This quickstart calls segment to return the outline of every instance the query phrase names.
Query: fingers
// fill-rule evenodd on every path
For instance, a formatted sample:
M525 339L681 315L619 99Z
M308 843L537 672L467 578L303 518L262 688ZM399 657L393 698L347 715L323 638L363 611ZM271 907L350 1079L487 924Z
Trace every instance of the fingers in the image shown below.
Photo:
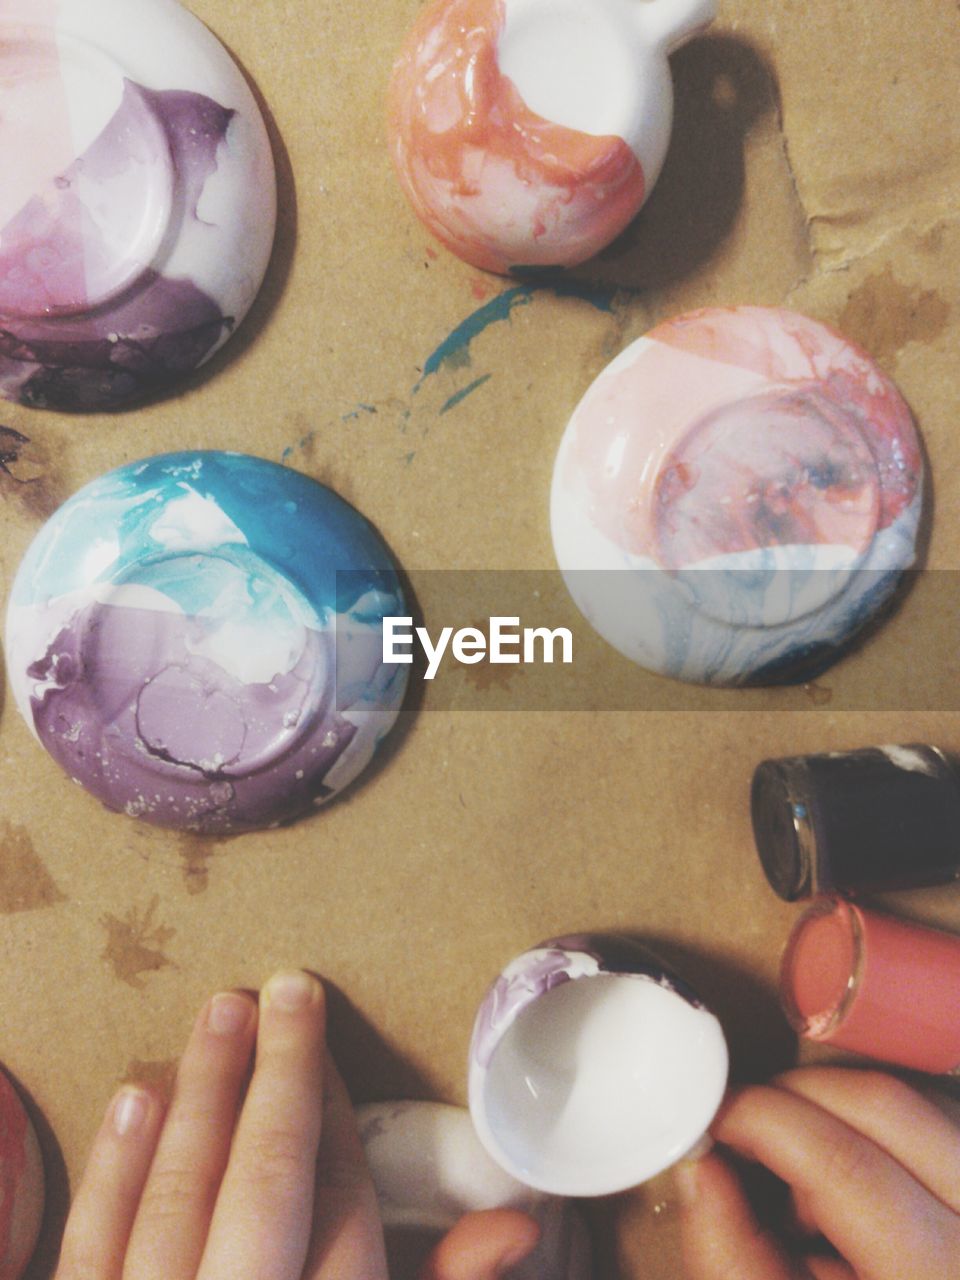
M735 1094L712 1129L717 1139L745 1156L766 1166L794 1190L819 1228L856 1271L881 1280L895 1280L902 1275L903 1257L912 1258L911 1280L940 1280L950 1273L960 1252L960 1219L933 1196L887 1151L834 1115L790 1088L754 1087Z
M309 1243L313 1206L315 1169L321 1126L325 1024L323 993L319 983L302 971L274 976L261 993L256 1063L232 1146L197 1280L298 1280L302 1273Z
M353 1107L344 1084L331 1058L327 1055L324 1071L324 1118L317 1163L317 1194L314 1212L313 1236L305 1280L387 1280L387 1266L378 1204L355 1122Z
M430 1255L419 1280L495 1280L531 1253L538 1243L540 1232L535 1220L518 1211L503 1209L468 1214L457 1223Z
M695 1163L681 1166L676 1175L682 1203L682 1242L683 1254L690 1280L795 1280L796 1272L778 1244L759 1224L734 1171L720 1155L712 1152Z
M956 1211L960 1213L960 1129L933 1104L895 1077L876 1071L856 1071L837 1067L796 1070L780 1076L778 1085L820 1106L870 1139L895 1159L932 1193Z
M191 1280L196 1275L226 1165L244 1081L254 1043L258 1011L252 997L232 992L214 996L200 1013L180 1063L174 1095L131 1236L127 1264L128 1274L140 1280Z
M55 1280L120 1280L129 1237L159 1136L163 1109L158 1099L143 1088L126 1086L114 1098L94 1142L86 1169L76 1195L65 1232Z

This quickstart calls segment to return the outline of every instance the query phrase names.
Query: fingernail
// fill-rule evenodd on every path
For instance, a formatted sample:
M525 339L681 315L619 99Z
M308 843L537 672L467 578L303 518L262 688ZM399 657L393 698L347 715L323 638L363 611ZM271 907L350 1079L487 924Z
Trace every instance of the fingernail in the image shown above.
M684 1160L677 1165L674 1171L674 1180L680 1202L684 1207L693 1207L698 1197L698 1166L695 1160Z
M118 1094L113 1107L113 1125L118 1136L123 1137L132 1134L144 1124L149 1110L149 1097L141 1090L129 1087L124 1089Z
M319 990L318 983L308 974L302 971L292 971L278 974L271 978L264 990L263 994L268 1005L283 1012L294 1013L306 1009L314 1000Z
M209 1003L206 1022L207 1028L215 1034L223 1036L235 1035L244 1030L249 1023L252 1012L252 1004L247 998L234 992L226 992L214 996Z

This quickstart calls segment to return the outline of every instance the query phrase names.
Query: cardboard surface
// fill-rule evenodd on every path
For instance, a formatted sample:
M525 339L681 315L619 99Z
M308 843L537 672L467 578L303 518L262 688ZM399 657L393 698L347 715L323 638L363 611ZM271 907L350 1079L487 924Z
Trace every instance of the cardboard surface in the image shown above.
M930 463L934 505L928 566L960 569L958 341L960 337L960 121L960 16L952 0L916 0L910 5L822 0L723 0L716 30L675 55L676 135L659 188L632 228L600 261L576 271L577 288L526 290L468 268L427 240L395 184L384 142L383 99L393 55L417 9L416 0L389 0L360 10L339 0L262 0L256 6L193 0L192 8L233 51L267 105L281 180L280 234L265 291L240 332L183 395L119 417L72 418L3 405L0 421L30 440L0 471L0 585L4 598L28 540L58 503L103 470L154 452L193 447L246 449L328 482L378 525L418 592L418 574L431 569L551 569L547 496L554 451L573 406L608 358L661 317L699 305L748 302L789 305L839 326L874 353L913 405ZM629 711L504 710L504 690L475 679L462 699L419 700L366 782L328 810L292 828L216 842L162 832L106 811L66 779L31 738L7 692L0 706L0 1058L35 1102L55 1199L34 1277L46 1276L68 1181L74 1184L103 1109L119 1081L137 1076L168 1082L196 1008L216 988L259 985L279 965L309 966L335 986L332 1043L357 1100L413 1095L462 1102L471 1018L486 984L513 954L544 937L577 929L615 929L643 937L697 983L728 1027L738 1077L758 1077L796 1061L797 1047L777 1008L775 980L780 950L797 911L776 900L763 879L750 834L746 789L760 758L890 741L931 741L960 750L955 698L956 638L936 575L927 575L868 644L812 686L755 693L678 689ZM604 1280L670 1280L681 1275L672 1184L668 1177L597 1209ZM649 681L599 640L584 642L607 706ZM960 930L960 893L950 888L890 897L897 910ZM487 306L470 343L457 327Z

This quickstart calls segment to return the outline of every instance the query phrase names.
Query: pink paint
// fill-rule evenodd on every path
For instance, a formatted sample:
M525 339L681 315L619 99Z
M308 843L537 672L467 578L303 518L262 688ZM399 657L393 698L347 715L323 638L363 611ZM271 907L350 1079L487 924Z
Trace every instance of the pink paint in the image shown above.
M823 898L800 919L788 942L781 973L781 992L785 1010L796 1028L807 1038L916 1070L934 1073L954 1072L960 1065L960 937L875 913L838 898Z
M19 1280L34 1250L43 1210L44 1192L42 1164L35 1134L18 1096L4 1073L0 1070L0 1280Z
M893 384L864 353L825 325L779 309L744 307L698 311L660 325L624 352L594 383L573 415L561 479L569 492L584 494L591 522L617 547L674 569L718 557L772 546L839 545L863 555L878 532L890 526L917 497L923 464L910 412Z
M120 109L83 156L75 159L40 185L23 206L0 230L0 312L11 316L36 319L58 315L83 314L115 297L146 272L167 228L172 197L172 173L169 143L144 89L124 81Z

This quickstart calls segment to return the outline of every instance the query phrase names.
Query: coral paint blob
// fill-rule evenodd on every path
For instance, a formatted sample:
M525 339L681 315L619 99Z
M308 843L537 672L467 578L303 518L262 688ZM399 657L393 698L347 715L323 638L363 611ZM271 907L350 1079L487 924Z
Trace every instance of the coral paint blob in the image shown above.
M949 1073L960 1067L960 937L881 915L837 898L825 898L816 903L796 925L786 949L781 972L781 993L785 1009L794 1026L806 1037L911 1069L934 1073Z
M791 946L788 980L792 1004L809 1035L823 1034L835 1022L854 985L859 950L851 918L844 909L831 909L810 915L803 927L797 930Z
M588 259L616 237L638 211L662 163L670 128L672 93L665 55L657 48L654 58L629 9L614 0L593 11L576 4L538 8L521 0L437 0L421 13L394 67L388 107L391 147L401 183L422 222L452 251L476 267L503 273L520 266L569 265ZM578 100L585 105L566 113L584 119L583 125L551 118L532 107L523 94L529 79L531 96L543 96L546 111ZM612 99L611 108L597 110L594 99ZM504 71L504 62L524 81L523 85Z
M555 462L551 515L555 552L579 607L603 636L640 664L684 679L730 684L801 679L822 668L885 602L900 575L913 561L921 506L922 458L910 411L894 385L866 354L822 323L781 309L744 307L702 310L665 322L624 350L592 383L570 420ZM616 570L617 586L604 578Z
M18 1280L26 1268L35 1247L41 1223L44 1201L44 1180L41 1156L35 1133L21 1102L6 1075L0 1069L0 1280Z

